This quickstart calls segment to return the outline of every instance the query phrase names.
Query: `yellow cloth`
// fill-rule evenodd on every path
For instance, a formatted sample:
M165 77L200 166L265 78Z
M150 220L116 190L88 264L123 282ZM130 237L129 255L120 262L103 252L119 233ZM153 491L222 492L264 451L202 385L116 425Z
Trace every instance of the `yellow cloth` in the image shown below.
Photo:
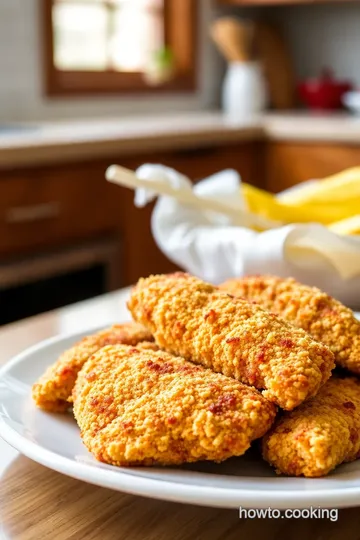
M242 191L248 208L251 212L259 214L269 219L281 221L285 224L292 223L301 223L316 222L327 226L334 232L341 234L360 234L360 166L345 171L313 184L304 185L302 189L283 194L280 200L270 193L247 184L242 184Z

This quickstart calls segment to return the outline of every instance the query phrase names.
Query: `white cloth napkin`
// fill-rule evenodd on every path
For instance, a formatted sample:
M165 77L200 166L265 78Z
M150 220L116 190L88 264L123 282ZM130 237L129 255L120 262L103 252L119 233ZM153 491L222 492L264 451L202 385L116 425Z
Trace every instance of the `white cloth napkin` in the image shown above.
M153 235L157 244L167 257L187 271L213 283L217 284L231 277L237 277L249 274L260 274L267 273L285 277L292 276L302 282L319 287L348 305L355 307L360 307L360 239L356 237L349 237L337 235L320 224L293 224L265 231L260 233L245 227L233 225L228 217L193 208L179 203L174 197L159 197L153 212L151 224ZM241 178L235 170L225 170L210 177L193 186L188 178L174 170L160 165L147 165L141 166L136 172L136 176L149 182L149 190L137 189L134 202L138 206L143 206L156 197L151 191L151 180L167 182L173 187L180 190L192 190L204 200L214 198L245 210L245 203L241 196L240 184Z

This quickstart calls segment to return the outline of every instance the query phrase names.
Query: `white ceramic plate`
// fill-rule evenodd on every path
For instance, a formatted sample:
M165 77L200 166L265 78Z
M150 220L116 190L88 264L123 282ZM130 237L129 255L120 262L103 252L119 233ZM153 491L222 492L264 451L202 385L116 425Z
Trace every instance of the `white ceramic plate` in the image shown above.
M54 362L61 352L68 348L76 341L89 332L68 336L62 336L42 342L17 356L0 370L0 436L17 450L37 462L59 472L84 481L120 491L161 499L202 505L232 508L245 507L300 508L320 505L326 507L360 506L360 461L341 466L327 477L319 479L289 478L276 476L268 465L262 461L256 451L252 450L242 457L229 460L221 464L201 463L179 468L118 468L97 462L82 445L77 425L71 416L45 413L37 409L32 402L30 393L31 385L50 363Z

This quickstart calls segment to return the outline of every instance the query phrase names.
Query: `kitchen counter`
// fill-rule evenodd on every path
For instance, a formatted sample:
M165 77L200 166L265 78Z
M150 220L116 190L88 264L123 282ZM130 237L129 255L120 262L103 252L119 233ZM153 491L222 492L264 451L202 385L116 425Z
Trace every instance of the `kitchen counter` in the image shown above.
M296 113L274 114L265 114L261 121L264 137L269 140L279 141L316 142L332 143L336 144L343 143L356 145L360 145L360 116L356 116L345 113L335 113L331 114L323 113L311 113L298 112Z
M170 149L178 149L196 146L198 147L233 142L262 140L342 143L360 145L360 119L343 113L332 114L287 113L281 114L267 113L256 119L242 123L231 123L219 112L200 112L202 113L175 114L165 116L95 120L64 121L55 123L49 122L34 124L28 123L0 126L0 167L8 167L49 163L61 160L65 161L121 155L125 155Z
M87 538L88 540L130 538L134 540L196 540L200 537L213 540L263 537L272 540L280 537L289 538L301 538L305 536L310 540L330 537L334 540L356 537L360 521L358 508L339 510L339 518L336 523L326 519L296 520L256 519L240 520L237 510L213 509L149 499L113 491L85 483L60 474L35 463L20 454L0 439L0 537L9 540L18 540ZM98 325L105 325L113 321L127 320L129 315L124 304L130 292L126 289L25 320L0 328L0 366L20 351L42 340L61 333L76 332Z

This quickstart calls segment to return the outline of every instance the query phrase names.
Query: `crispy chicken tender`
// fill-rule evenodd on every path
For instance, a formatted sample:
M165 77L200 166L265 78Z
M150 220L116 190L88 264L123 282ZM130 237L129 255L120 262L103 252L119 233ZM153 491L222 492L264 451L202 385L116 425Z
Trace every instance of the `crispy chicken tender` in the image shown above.
M64 412L70 407L72 390L74 386L78 373L90 356L103 346L110 344L121 344L136 345L140 342L144 341L151 342L153 338L148 330L141 325L133 322L114 325L110 328L101 331L93 335L87 336L77 343L70 349L64 352L56 362L48 368L42 377L33 385L32 392L32 396L37 406L45 410L53 412ZM148 346L155 347L154 344Z
M340 366L346 368L356 374L360 374L360 323L354 316L353 312L339 302L317 288L303 285L290 278L286 279L270 276L250 276L239 279L231 279L222 284L220 288L230 293L258 303L262 307L279 315L294 325L305 330L317 340L327 345L334 354L336 363Z
M171 275L159 275L140 280L132 292L128 306L135 320L148 328L154 336L157 344L163 349L260 389L265 389L263 395L283 408L290 410L314 395L329 377L334 366L333 353L324 345L316 342L301 329L297 329L275 315L267 312L259 306L251 304L241 299L235 298L196 278L179 272Z
M157 352L121 345L102 348L88 360L79 374L73 392L75 417L81 430L82 441L98 460L118 466L155 465L174 465L202 460L222 461L232 456L242 455L248 448L253 439L261 437L270 427L275 418L276 407L265 400L259 392L236 381L161 351Z
M323 387L315 397L303 404L298 409L283 414L263 440L263 457L271 464L276 467L277 472L294 476L319 477L327 474L338 465L344 462L352 461L360 457L360 381L351 377L342 379L333 376Z

